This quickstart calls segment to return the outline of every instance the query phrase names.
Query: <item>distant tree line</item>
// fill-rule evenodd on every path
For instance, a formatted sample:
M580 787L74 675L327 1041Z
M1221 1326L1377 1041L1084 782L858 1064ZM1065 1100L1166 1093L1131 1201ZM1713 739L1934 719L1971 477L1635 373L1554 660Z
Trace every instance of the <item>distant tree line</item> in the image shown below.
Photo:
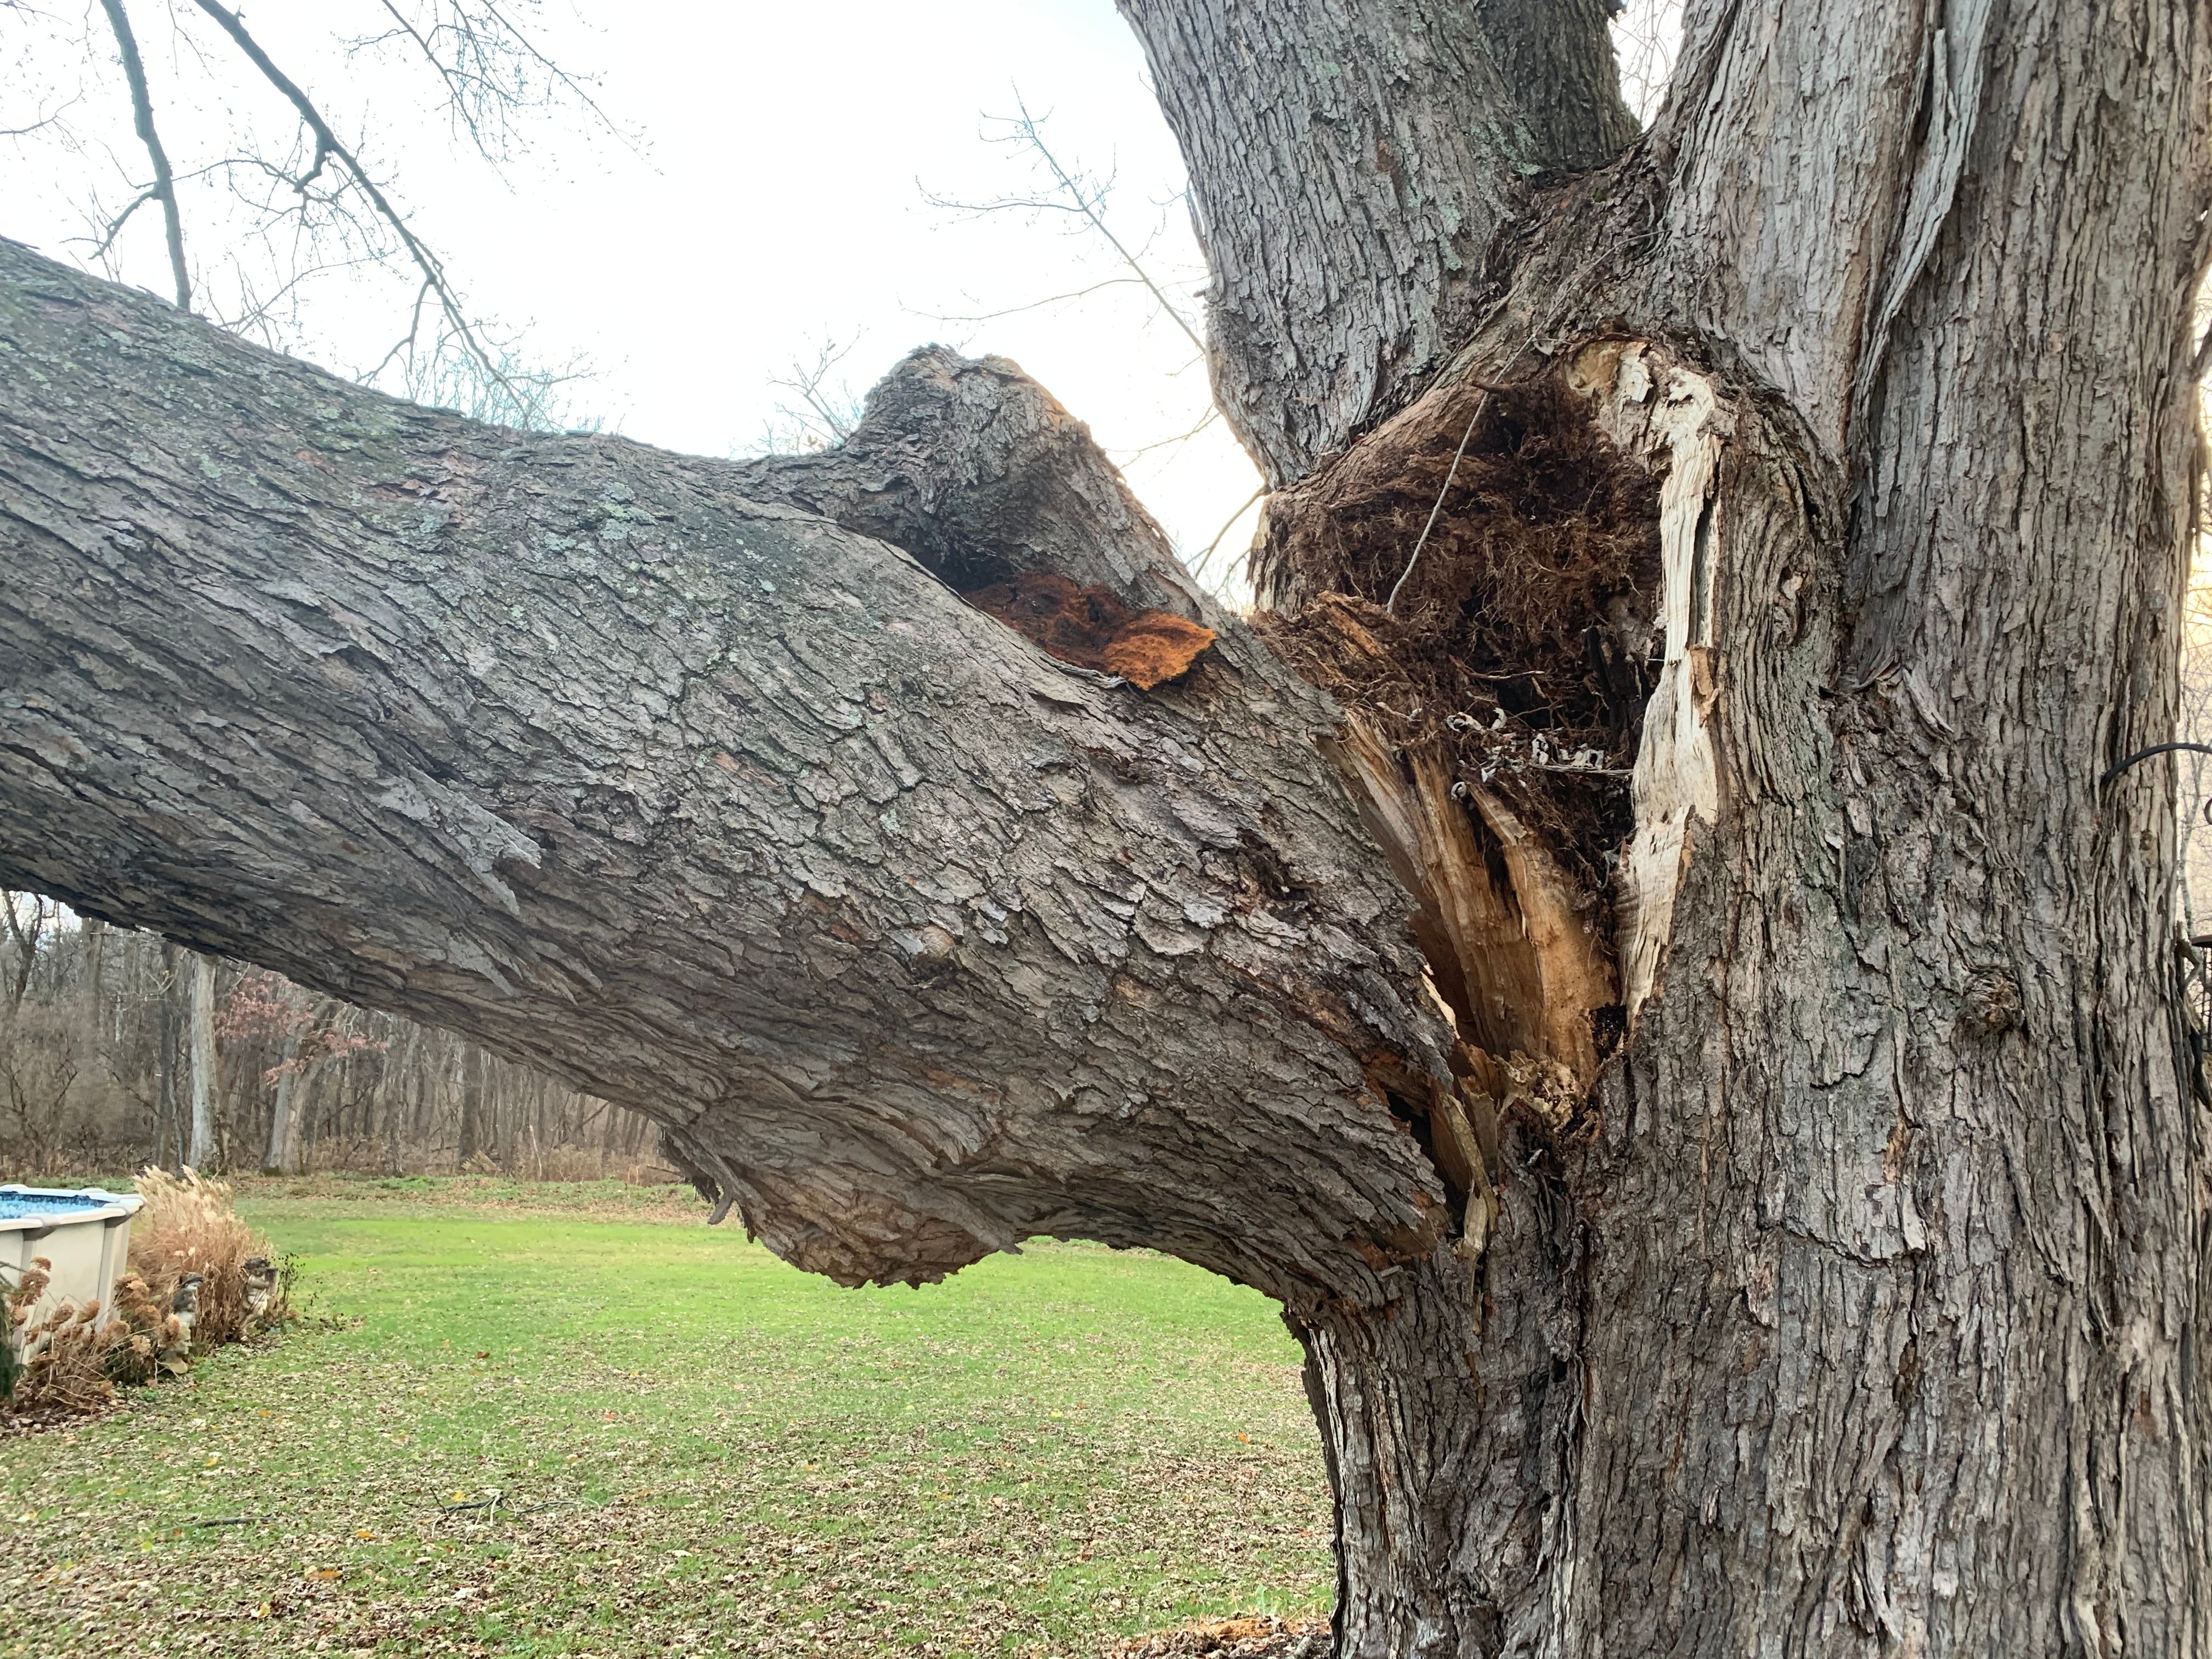
M268 970L198 955L156 937L78 918L52 899L0 891L0 1169L10 1178L142 1167L419 1173L466 1170L532 1179L672 1178L657 1160L651 1122L455 1036L309 992Z

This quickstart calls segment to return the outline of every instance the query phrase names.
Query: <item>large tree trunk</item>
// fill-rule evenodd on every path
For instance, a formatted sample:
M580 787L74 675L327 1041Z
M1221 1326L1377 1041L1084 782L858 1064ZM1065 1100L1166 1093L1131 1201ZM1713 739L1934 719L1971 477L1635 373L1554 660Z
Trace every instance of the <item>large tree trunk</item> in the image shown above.
M2154 766L2106 785L2108 767L2172 732L2183 529L2192 499L2187 316L2205 254L2205 45L2194 7L1694 7L1669 109L1638 153L1534 207L1522 253L1457 360L1413 405L1272 503L1258 566L1284 647L1331 678L1373 741L1346 750L1379 823L1399 825L1463 1034L1481 1045L1501 1004L1534 1016L1553 994L1469 927L1448 838L1424 831L1462 796L1493 859L1532 827L1569 872L1605 867L1626 1038L1560 1129L1502 1163L1504 1221L1484 1260L1483 1334L1462 1382L1438 1360L1462 1291L1437 1282L1425 1317L1320 1334L1310 1352L1345 1498L1346 1647L1356 1652L2201 1652L2212 1640L2205 1605L2198 1291L2205 1263L2202 1113L2185 1087L2168 993L2171 794ZM1545 497L1563 449L1594 501L1632 500L1606 472L1626 459L1659 473L1652 556L1535 609L1515 562L1574 578ZM1591 679L1651 629L1653 695L1633 735L1559 694L1586 664L1547 645L1543 629L1587 646ZM1299 71L1218 92L1191 159L1263 145L1303 92ZM1468 669L1548 671L1552 709L1510 707L1502 737L1437 728L1478 690ZM1524 723L1632 768L1627 823L1601 782L1536 770ZM1307 406L1328 396L1224 333L1217 372ZM1311 194L1358 173L1317 144L1293 168ZM1129 4L1165 73L1158 25L1207 8ZM1538 622L1504 660L1485 611ZM1267 198L1248 188L1218 216L1267 225ZM1398 13L1376 62L1427 36ZM1614 445L1610 462L1565 430L1594 419ZM1614 532L1606 507L1575 520L1586 541ZM1443 520L1405 576L1440 493Z
M1217 279L1215 384L1276 483L1255 562L1273 650L1199 600L1079 428L1008 366L918 353L838 453L739 467L602 440L526 438L389 404L1 248L0 335L12 348L0 452L10 581L0 593L0 877L480 1038L662 1119L684 1165L787 1257L844 1279L930 1278L1034 1232L1165 1248L1279 1296L1301 1336L1337 1494L1345 1656L2205 1652L2203 1119L2167 999L2172 796L2159 766L2107 771L2172 731L2183 533L2192 497L2187 315L2204 258L2206 39L2179 3L1696 8L1670 103L1652 133L1601 173L1550 185L1625 137L1587 4L1294 6L1127 0L1185 150ZM1216 629L1213 648L1152 690L1054 660L999 617L1088 661Z
M1484 0L1455 5L1363 0L1319 8L1284 0L1118 0L1146 48L1161 105L1189 161L1193 220L1213 269L1208 302L1213 383L1220 405L1272 485L1296 479L1436 368L1475 321L1493 244L1524 204L1530 179L1607 161L1636 135L1620 96L1601 0Z

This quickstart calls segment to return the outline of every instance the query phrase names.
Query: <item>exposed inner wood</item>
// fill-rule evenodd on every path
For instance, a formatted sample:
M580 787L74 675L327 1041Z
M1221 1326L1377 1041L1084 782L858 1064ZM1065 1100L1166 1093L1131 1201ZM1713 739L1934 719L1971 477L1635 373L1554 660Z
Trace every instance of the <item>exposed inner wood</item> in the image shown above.
M1637 829L1622 858L1616 895L1617 941L1625 1007L1632 1024L1658 979L1693 825L1715 820L1720 809L1719 773L1709 725L1725 665L1713 642L1714 575L1710 552L1718 532L1718 472L1730 422L1711 381L1648 342L1595 343L1575 356L1567 383L1591 402L1596 420L1620 447L1663 473L1658 521L1664 585L1659 611L1664 640L1658 674L1642 726L1632 786Z
M1182 675L1217 636L1217 631L1164 610L1133 611L1106 586L1083 587L1058 574L1029 574L963 594L969 604L1010 626L1063 662L1123 678L1145 691Z
M1345 724L1328 745L1372 834L1418 902L1413 925L1458 1036L1458 1089L1448 1109L1430 1104L1425 1130L1445 1178L1461 1193L1475 1192L1486 1161L1461 1149L1494 1146L1498 1117L1520 1111L1557 1130L1579 1114L1626 1019L1616 950L1628 948L1648 992L1672 890L1644 872L1680 849L1691 812L1708 801L1675 775L1699 756L1700 706L1672 690L1700 634L1691 621L1697 514L1711 487L1716 401L1703 383L1678 374L1682 395L1653 394L1648 348L1616 343L1518 384L1442 386L1343 459L1273 501L1255 557L1266 638L1346 708ZM1466 1236L1480 1232L1486 1205L1475 1205Z

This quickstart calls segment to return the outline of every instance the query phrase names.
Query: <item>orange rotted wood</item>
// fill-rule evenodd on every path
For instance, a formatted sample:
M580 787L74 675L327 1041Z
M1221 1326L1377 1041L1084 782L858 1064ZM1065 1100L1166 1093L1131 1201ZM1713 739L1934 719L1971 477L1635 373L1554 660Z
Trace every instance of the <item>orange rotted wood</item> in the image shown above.
M1104 586L1081 586L1059 574L1038 572L964 594L967 603L1006 623L1058 659L1090 670L1117 676L1146 691L1181 676L1216 638L1215 631L1166 611L1134 611Z

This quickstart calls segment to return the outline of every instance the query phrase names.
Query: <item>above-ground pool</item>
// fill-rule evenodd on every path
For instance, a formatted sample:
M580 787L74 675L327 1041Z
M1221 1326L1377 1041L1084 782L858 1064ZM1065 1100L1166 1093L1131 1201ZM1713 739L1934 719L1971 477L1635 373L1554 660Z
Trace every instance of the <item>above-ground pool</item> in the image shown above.
M135 1194L117 1194L96 1188L71 1190L0 1184L0 1279L12 1287L35 1257L45 1257L52 1265L52 1279L33 1312L33 1319L64 1300L82 1306L98 1300L105 1310L126 1261L131 1219L144 1201Z

